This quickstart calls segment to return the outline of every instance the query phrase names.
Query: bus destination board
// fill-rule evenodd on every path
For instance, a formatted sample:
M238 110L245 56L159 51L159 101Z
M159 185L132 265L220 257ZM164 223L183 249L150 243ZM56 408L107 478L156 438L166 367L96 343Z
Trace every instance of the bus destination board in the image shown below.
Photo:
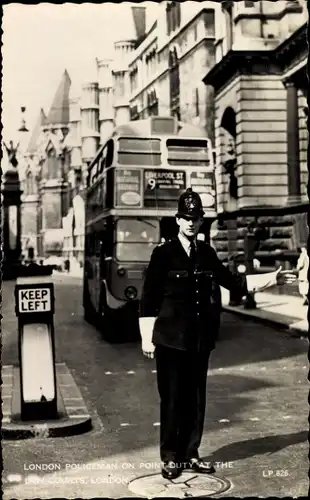
M141 171L136 169L116 169L115 173L116 175L115 179L116 193L116 206L121 207L141 207L142 202L141 195Z
M209 209L215 209L215 191L213 183L213 173L207 172L191 172L191 185L192 189L200 195L202 202L204 208Z
M183 171L157 169L155 170L146 170L144 176L144 205L147 207L167 207L172 206L174 209L179 197L185 189L185 172Z

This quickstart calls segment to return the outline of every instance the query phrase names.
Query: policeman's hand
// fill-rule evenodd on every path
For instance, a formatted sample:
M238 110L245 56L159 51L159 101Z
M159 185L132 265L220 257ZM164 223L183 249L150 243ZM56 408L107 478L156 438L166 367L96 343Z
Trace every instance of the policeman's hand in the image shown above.
M142 351L145 356L151 359L154 359L155 355L155 345L151 342L142 340Z
M152 341L153 331L156 317L143 317L139 319L139 323L140 331L142 342L142 348L143 354L147 357L152 359L154 358L155 346Z
M281 271L277 274L276 278L277 280L277 285L281 285L294 283L297 279L297 275L293 273L295 272L289 270L285 271Z

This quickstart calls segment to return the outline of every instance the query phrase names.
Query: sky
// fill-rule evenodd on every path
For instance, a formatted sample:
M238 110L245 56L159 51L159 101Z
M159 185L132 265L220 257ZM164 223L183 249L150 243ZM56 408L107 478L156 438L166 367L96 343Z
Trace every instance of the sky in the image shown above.
M128 22L130 2L124 2L117 4L103 2L99 5L88 3L77 4L65 3L61 5L42 3L35 5L26 5L15 3L4 6L2 23L3 35L2 55L3 59L2 100L2 119L4 140L19 139L17 131L21 122L21 105L27 108L25 114L27 129L34 128L41 106L47 114L65 69L67 69L71 79L71 90L78 95L82 82L92 79L95 72L95 58L109 57L113 47L113 42L121 37ZM156 20L159 5L154 2L139 2L147 7L147 28Z

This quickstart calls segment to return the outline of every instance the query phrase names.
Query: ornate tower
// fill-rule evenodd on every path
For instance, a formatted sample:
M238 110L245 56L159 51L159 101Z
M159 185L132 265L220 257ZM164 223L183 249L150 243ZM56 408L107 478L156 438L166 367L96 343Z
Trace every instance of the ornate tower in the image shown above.
M93 82L91 83L87 83L82 86L81 105L80 103L81 115L81 129L82 151L83 170L89 164L94 157L99 147L99 136L100 138L99 129L99 101L98 82Z
M123 11L124 19L123 23L124 29L122 35L122 39L114 43L114 56L113 75L114 97L114 118L116 126L130 120L130 116L129 101L130 93L129 62L137 44L137 42L142 40L145 35L146 23L146 8L138 6L133 7L129 7ZM128 8L131 10L128 13Z
M70 152L70 166L68 174L68 180L73 197L77 193L82 185L82 163L81 140L81 119L80 98L69 98L69 120L70 130L65 142Z
M39 191L40 197L39 228L40 238L39 251L41 255L57 254L61 253L63 241L62 232L62 216L67 213L69 205L68 171L69 167L69 155L65 143L65 139L69 130L69 94L71 81L67 71L65 70L49 111L46 122L43 126L44 138L39 147L38 152L40 159L40 176Z
M115 125L117 126L130 120L129 99L130 94L129 63L131 53L135 50L135 40L124 40L115 42L114 46L115 52L115 58L113 70L114 90L114 115Z
M21 174L22 187L23 191L22 200L21 235L22 251L26 258L29 248L33 248L35 257L39 253L38 242L39 223L38 216L40 209L40 198L38 186L40 171L40 158L38 154L38 149L44 137L42 129L46 126L47 118L43 109L41 109L35 126L31 135L29 143L23 158L23 171Z
M113 128L114 124L114 114L113 101L114 97L113 92L113 87L112 66L113 60L109 59L97 60L98 79L99 89L99 122L100 140L100 144L103 144L110 134Z

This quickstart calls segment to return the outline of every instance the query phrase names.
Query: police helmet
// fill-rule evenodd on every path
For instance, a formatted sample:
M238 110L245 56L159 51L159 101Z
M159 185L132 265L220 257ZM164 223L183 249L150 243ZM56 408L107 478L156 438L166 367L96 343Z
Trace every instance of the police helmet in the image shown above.
M178 203L178 211L176 217L185 217L194 219L203 217L204 213L201 199L198 193L194 192L192 188L188 188L185 192L181 194Z

